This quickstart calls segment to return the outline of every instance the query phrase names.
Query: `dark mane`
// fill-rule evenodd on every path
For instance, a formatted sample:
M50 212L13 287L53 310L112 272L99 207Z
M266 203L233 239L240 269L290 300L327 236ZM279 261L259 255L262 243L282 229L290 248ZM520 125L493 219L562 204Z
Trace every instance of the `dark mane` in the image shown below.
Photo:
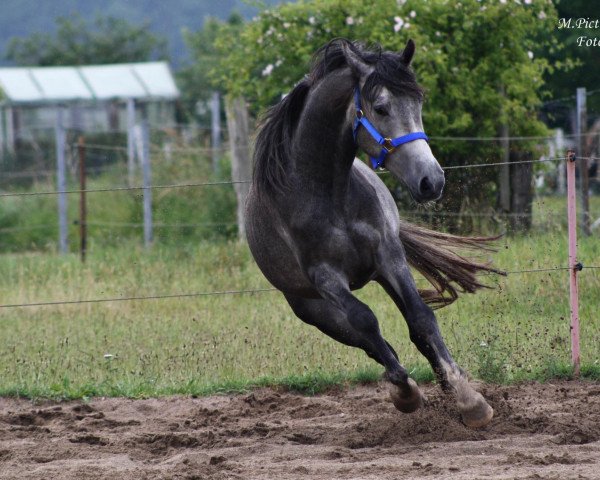
M304 106L306 98L312 86L331 73L348 66L344 49L348 49L365 63L374 67L373 71L367 78L361 94L369 102L373 101L383 86L396 94L403 93L419 98L423 95L422 90L417 83L411 69L402 62L399 53L385 52L379 47L369 49L361 44L344 39L334 39L318 50L313 59L313 65L309 74L293 88L287 96L267 111L262 120L255 144L253 180L258 192L269 194L285 191L286 185L286 168L290 155L290 149L296 127Z

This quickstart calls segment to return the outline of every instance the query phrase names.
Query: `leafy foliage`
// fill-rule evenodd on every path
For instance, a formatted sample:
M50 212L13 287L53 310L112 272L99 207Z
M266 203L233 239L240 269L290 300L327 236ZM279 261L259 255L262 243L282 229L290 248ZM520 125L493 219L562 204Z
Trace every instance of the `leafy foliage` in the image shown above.
M57 17L57 34L37 33L25 38L13 38L8 45L6 57L17 64L44 66L102 64L136 62L166 57L166 40L153 35L146 24L138 26L132 25L121 18L98 16L90 24L78 15L66 17Z
M207 18L202 29L194 32L187 29L183 29L183 36L193 62L181 68L177 75L178 82L182 92L182 101L186 112L195 112L195 116L202 120L208 121L209 116L207 103L212 92L219 89L219 85L214 82L208 73L216 68L219 60L219 53L215 46L216 38L220 35L231 35L240 30L243 24L243 19L238 13L233 13L225 23L213 17Z
M216 46L222 57L213 77L232 94L245 96L257 113L280 99L308 70L312 54L321 46L334 37L345 37L367 43L377 43L385 50L400 51L410 37L418 44L413 67L427 94L423 114L426 131L433 136L496 136L502 124L509 123L511 136L545 134L545 126L537 119L536 110L540 103L544 74L551 69L548 61L535 53L550 47L557 48L556 41L547 35L556 21L556 12L551 2L502 2L487 0L434 0L427 2L412 0L376 0L369 2L349 0L342 3L329 0L313 0L284 5L263 12L237 35L218 35ZM452 173L452 180L447 183L456 189L445 196L457 211L465 201L491 203L495 197L495 170L487 169L476 177L470 172ZM444 166L486 161L499 157L499 144L455 142L438 140L431 143L435 153Z

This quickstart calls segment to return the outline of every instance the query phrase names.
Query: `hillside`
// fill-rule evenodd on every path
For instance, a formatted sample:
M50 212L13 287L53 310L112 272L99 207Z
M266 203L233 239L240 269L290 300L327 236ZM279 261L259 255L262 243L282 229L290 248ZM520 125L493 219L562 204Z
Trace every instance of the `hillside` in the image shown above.
M28 36L36 32L51 32L55 30L55 18L76 13L87 19L92 19L99 14L122 18L133 24L149 23L153 32L168 39L171 58L176 66L185 59L186 52L181 33L183 27L192 30L200 29L207 15L226 19L232 11L237 11L248 18L255 14L259 9L256 5L262 4L269 5L280 3L280 0L263 0L259 2L248 0L170 0L166 2L162 0L93 0L56 0L40 2L36 0L3 0L0 18L0 64L7 65L5 58L6 47L11 37Z

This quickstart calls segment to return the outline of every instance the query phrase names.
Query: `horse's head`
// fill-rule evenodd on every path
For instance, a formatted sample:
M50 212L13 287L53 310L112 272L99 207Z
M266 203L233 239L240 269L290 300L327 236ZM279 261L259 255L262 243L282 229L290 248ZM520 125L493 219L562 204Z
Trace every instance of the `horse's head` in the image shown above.
M348 114L354 126L354 134L357 145L371 157L374 167L384 166L397 178L403 181L416 201L423 202L437 199L441 196L445 181L443 170L432 153L423 130L421 114L422 100L422 91L416 82L410 66L415 49L414 41L409 40L403 52L399 54L388 52L377 54L361 52L355 45L349 43L344 46L344 54L356 80L356 87L352 104Z

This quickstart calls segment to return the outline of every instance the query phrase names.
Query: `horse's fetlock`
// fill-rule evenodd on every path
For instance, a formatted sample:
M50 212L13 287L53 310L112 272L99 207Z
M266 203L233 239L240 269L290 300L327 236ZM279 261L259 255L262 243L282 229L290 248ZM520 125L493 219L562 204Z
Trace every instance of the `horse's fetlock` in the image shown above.
M409 377L406 371L398 371L386 372L387 380L391 383L403 389L408 387L409 383L408 384Z

